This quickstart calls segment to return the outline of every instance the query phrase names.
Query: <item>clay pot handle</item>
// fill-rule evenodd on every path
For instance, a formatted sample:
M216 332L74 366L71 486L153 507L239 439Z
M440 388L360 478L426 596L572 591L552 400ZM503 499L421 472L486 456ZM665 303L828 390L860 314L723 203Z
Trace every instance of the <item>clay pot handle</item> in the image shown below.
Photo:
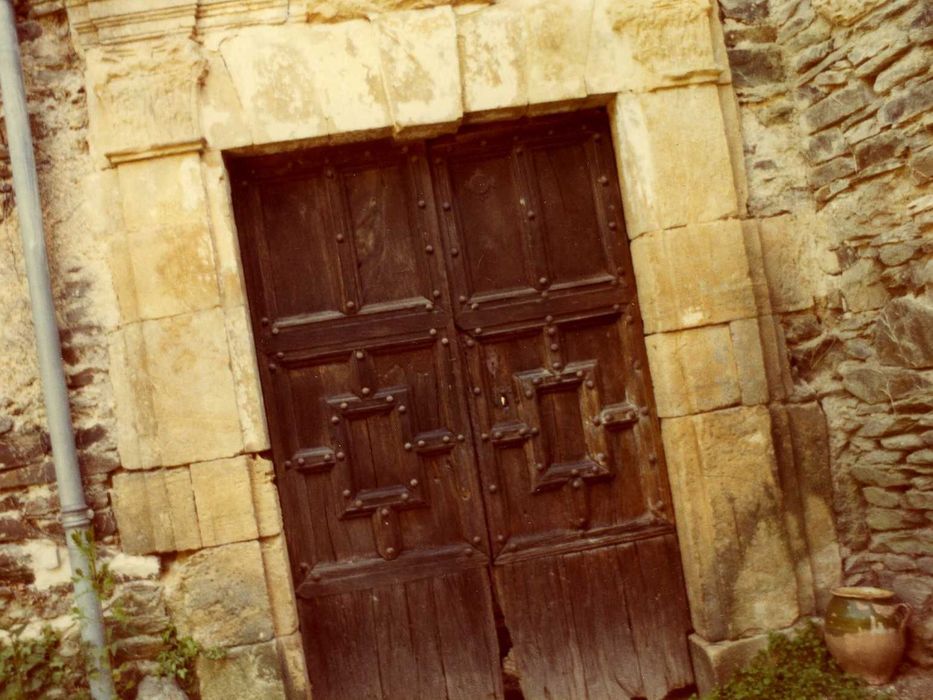
M901 602L896 605L896 614L903 616L899 623L899 627L902 632L904 630L912 612L912 608L906 603Z

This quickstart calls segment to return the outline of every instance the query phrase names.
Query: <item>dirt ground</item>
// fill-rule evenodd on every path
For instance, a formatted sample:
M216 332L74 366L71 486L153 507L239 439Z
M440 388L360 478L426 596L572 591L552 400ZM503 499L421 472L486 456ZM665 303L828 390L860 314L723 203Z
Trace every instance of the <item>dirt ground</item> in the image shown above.
M897 677L892 685L885 687L892 691L898 700L933 700L933 670L913 667Z

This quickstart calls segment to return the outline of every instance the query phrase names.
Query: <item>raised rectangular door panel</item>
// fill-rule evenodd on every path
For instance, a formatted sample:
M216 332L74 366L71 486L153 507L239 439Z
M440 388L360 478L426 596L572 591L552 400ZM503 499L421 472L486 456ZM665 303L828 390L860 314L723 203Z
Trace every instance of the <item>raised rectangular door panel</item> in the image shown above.
M273 156L230 163L252 314L290 556L316 698L399 698L412 696L438 698L498 698L502 695L488 568L487 539L458 352L441 256L423 146L380 145L333 150L327 158Z
M692 682L686 640L689 627L667 481L654 409L606 113L596 110L494 127L472 127L428 143L379 143L229 161L270 433L305 645L316 698L503 698L495 609L501 609L525 699L659 698Z

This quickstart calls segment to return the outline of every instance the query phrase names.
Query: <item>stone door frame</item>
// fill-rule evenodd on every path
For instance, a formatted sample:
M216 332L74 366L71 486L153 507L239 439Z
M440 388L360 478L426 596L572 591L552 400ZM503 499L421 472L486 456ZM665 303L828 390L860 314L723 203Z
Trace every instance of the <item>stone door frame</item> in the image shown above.
M710 644L787 626L815 609L817 599L838 576L839 558L828 510L807 505L807 464L779 468L773 439L775 402L787 398L790 376L772 313L793 310L794 300L777 292L762 253L763 227L748 217L739 119L717 13L709 0L502 0L493 6L459 4L343 17L340 2L331 3L327 18L303 0L267 0L236 5L218 0L151 0L142 11L134 1L66 0L71 26L86 63L91 152L99 167L88 194L109 216L106 235L117 303L110 344L119 451L124 470L114 477L113 502L124 549L132 553L181 552L166 576L167 595L181 629L208 643L238 649L276 649L292 688L301 687L302 657L291 581L270 465L260 455L268 446L223 152L274 151L382 137L421 138L455 130L459 124L606 104L609 110L654 389L674 501L699 667L713 655ZM198 583L219 571L242 582L252 617L237 630L222 629L215 618L226 602Z

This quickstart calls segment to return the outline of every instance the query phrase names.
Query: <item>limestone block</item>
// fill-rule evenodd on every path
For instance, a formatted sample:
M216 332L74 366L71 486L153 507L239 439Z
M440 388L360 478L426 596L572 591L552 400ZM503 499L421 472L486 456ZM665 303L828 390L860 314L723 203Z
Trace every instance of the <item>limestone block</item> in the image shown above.
M294 633L298 628L298 615L296 606L290 565L284 537L280 535L266 540L261 543L263 560L276 636L284 636Z
M742 668L759 652L768 647L768 634L762 634L738 640L730 640L712 643L695 633L689 636L689 647L694 670L697 688L700 694L706 695L722 684L726 683L736 672Z
M260 537L267 537L275 535L282 531L282 519L278 495L274 480L273 466L271 462L260 457L252 457L250 461L250 473L252 492L252 499L258 530Z
M533 105L577 99L587 96L585 75L593 9L593 0L517 0L511 4L519 8L525 18L527 42L526 59L529 103Z
M194 464L190 466L191 479L198 516L198 522L203 546L207 547L258 538L259 534L254 506L251 476L251 466L247 457L239 457Z
M123 551L130 554L140 554L195 549L201 546L197 517L188 468L140 472L125 472L114 475L111 497L114 514L120 534Z
M311 700L311 686L309 681L305 655L300 633L296 633L285 637L281 637L276 640L278 645L279 655L283 665L283 670L288 699L305 700Z
M604 94L631 90L640 91L674 85L717 80L726 64L720 65L714 50L711 4L708 0L595 0L586 73L586 85L590 94Z
M729 324L652 335L645 338L659 417L672 417L703 412L744 403L748 405L767 402L768 396L762 353L755 319L750 319Z
M766 407L743 407L662 421L662 435L668 464L687 587L696 632L711 641L737 637L791 624L798 616L797 587L788 539L782 514L769 415Z
M244 276L242 268L238 236L234 218L232 196L226 168L221 153L212 150L205 153L202 159L202 171L212 238L216 271L222 306L226 308L245 306Z
M377 30L382 69L395 130L419 132L418 127L459 123L463 110L455 17L451 7L445 6L430 9L394 12L378 15L374 22Z
M504 116L522 111L528 102L525 23L523 17L516 9L498 6L491 6L457 17L458 44L463 88L463 107L465 112L492 112L497 116Z
M172 565L167 584L167 601L182 634L191 634L201 645L228 647L267 641L273 639L274 629L260 545L257 540L204 549L186 558L181 558Z
M612 126L616 142L627 230L631 239L646 232L734 216L738 213L737 196L718 87L711 84L690 86L644 94L619 93L612 107Z
M196 154L184 154L122 164L117 168L123 208L124 233L115 235L112 264L123 322L156 318L209 308L216 305L219 299L210 234L207 221L199 158Z
M123 467L130 469L176 465L231 456L242 451L243 446L222 312L218 308L208 311L126 325L112 335L110 345L111 371L114 393L118 449Z
M207 63L207 73L200 90L198 103L200 121L206 143L213 149L221 150L245 147L252 144L252 134L237 91L222 55L218 52L211 52L205 56Z
M123 46L112 48L95 47L86 52L86 76L88 85L89 141L94 151L104 154L113 162L145 158L157 153L167 153L198 149L201 143L201 133L197 111L197 93L205 65L195 42L179 38L152 44L140 42L129 49Z
M635 275L646 333L688 328L754 317L757 312L740 222L734 220L697 225L647 234L635 240L631 246Z
M111 334L109 338L110 379L113 390L117 448L123 466L129 470L160 465L160 457L157 422L153 405L145 346L141 324L130 324Z
M242 451L243 445L223 315L219 308L166 319L143 322L143 332L154 413L158 425L159 447L162 464L169 465L195 462L230 456Z
M269 449L270 445L263 404L255 348L246 306L225 309L225 321L227 337L230 349L237 409L243 434L244 450L252 452L257 452Z
M371 24L362 20L322 26L292 25L269 27L251 27L220 43L220 50L254 143L260 144L321 137L333 133L384 129L392 123L382 82L377 40Z
M263 643L229 649L225 658L214 660L199 655L196 667L201 700L230 700L234 698L253 698L264 700L287 700L286 689L282 671L282 662L279 656L276 640Z

